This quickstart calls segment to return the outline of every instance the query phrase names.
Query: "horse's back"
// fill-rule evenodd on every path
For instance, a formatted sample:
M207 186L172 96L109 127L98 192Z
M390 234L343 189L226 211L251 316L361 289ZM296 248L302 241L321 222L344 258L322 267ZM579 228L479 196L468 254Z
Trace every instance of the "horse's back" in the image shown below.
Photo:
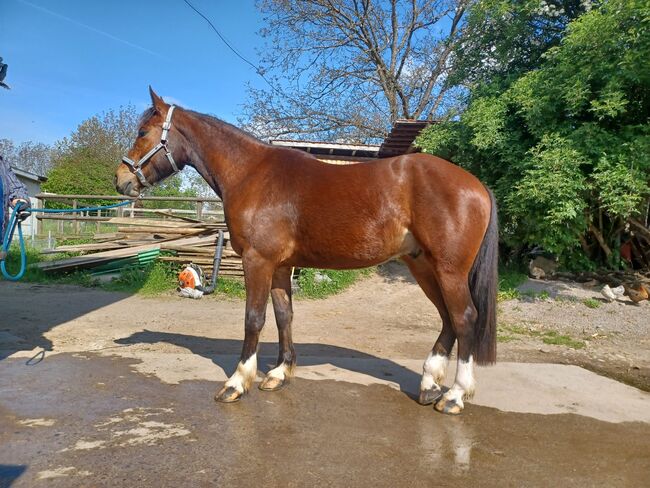
M273 199L287 201L295 213L287 232L299 258L293 264L306 266L315 265L326 267L356 267L377 263L412 250L414 235L418 242L427 247L444 245L455 240L457 235L469 232L484 232L489 214L488 195L482 184L473 176L461 168L440 158L424 154L411 154L364 163L345 165L335 165L319 161L310 156L285 151L285 159L279 160L277 166L281 173L275 180L281 183L282 188L275 188Z

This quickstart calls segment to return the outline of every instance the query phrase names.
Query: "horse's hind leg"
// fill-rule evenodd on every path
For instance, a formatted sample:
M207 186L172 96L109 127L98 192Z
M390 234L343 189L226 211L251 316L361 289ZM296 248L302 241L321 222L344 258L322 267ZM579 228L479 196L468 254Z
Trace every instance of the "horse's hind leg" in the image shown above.
M475 325L477 318L477 312L471 297L467 276L457 272L450 272L446 273L435 273L439 278L438 282L452 323L454 332L458 340L458 356L456 376L453 386L435 403L435 409L441 412L451 414L459 414L464 408L463 400L469 398L473 395L475 386L473 353L475 342Z
M269 372L259 386L260 390L271 391L278 390L286 384L293 373L296 357L292 339L292 332L291 328L293 315L292 305L291 272L291 267L284 267L276 270L273 276L271 295L279 338L279 353L276 367Z
M440 385L445 376L449 358L456 336L439 286L431 265L427 261L422 253L416 259L407 255L403 258L414 277L426 295L434 304L438 310L443 323L442 330L431 351L424 362L419 397L419 403L423 405L431 404L439 400L442 396L442 390Z

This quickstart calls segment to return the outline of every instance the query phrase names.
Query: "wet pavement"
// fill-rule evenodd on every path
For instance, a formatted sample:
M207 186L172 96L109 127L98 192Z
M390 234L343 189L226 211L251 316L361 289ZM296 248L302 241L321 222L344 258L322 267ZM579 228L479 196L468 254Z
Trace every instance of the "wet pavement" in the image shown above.
M339 357L311 361L306 357L297 377L288 388L272 394L254 390L238 404L217 405L211 399L220 382L203 379L191 369L203 370L207 363L219 373L209 372L217 380L234 365L234 356L215 357L191 363L196 354L165 354L139 358L63 353L35 359L11 358L0 361L0 486L30 487L35 486L346 486L526 486L647 486L650 476L650 427L648 394L574 367L535 364L535 369L503 365L479 376L479 394L460 417L446 417L413 401L418 379L409 361L374 364L370 358ZM186 371L176 382L156 374L157 367ZM585 394L577 397L566 387L573 382Z

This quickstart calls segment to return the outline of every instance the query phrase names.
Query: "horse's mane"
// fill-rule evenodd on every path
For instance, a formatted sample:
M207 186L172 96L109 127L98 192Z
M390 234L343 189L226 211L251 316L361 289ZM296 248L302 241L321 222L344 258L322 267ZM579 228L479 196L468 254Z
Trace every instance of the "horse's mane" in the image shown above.
M188 113L214 128L226 128L229 132L233 132L238 135L242 136L247 139L263 145L268 145L249 132L214 116L202 113L192 110L177 105L177 107ZM153 106L146 109L141 116L139 122L140 126L144 124L156 113L156 109Z

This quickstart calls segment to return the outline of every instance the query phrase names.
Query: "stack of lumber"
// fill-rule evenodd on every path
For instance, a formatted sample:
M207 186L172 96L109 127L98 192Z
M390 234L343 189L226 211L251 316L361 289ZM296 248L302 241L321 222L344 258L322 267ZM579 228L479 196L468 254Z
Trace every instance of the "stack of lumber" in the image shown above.
M159 260L175 262L182 266L191 263L199 265L209 277L212 275L213 263L215 252L217 235L215 234L205 236L189 237L166 242L161 244L161 249L177 252L175 256L161 256ZM241 259L235 252L230 245L229 234L225 233L225 243L219 272L220 276L243 278L243 269Z
M151 261L152 257L178 264L179 268L191 263L197 264L203 268L207 275L211 276L216 244L219 230L224 231L225 243L220 271L221 275L239 278L243 277L242 262L230 245L229 235L224 222L206 222L188 218L178 217L171 219L146 219L117 217L109 219L106 223L116 225L115 232L95 234L92 243L73 245L65 245L43 251L45 253L75 252L83 255L65 259L38 263L36 266L47 272L98 268L98 271L114 270L123 265L144 264ZM170 255L157 255L162 251L167 251Z

